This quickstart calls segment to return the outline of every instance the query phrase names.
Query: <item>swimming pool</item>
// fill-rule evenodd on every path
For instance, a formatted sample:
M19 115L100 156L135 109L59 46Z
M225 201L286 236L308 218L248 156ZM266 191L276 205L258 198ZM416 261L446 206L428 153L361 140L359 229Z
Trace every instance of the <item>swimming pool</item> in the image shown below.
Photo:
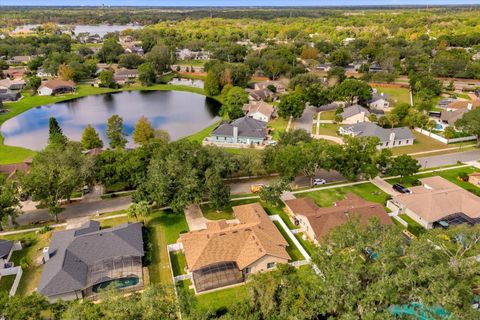
M120 289L137 285L139 282L139 278L135 276L130 276L132 277L127 277L116 279L110 280L94 285L92 289L93 292L97 293L102 290L106 289L107 287L112 286L113 288Z

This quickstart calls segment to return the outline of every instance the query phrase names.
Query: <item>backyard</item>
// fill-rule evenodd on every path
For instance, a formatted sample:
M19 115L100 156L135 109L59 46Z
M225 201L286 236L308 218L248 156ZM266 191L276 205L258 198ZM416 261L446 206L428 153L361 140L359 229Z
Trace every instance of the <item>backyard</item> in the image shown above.
M378 93L382 93L382 92L388 95L389 95L389 99L393 104L397 104L404 103L410 104L410 97L409 90L406 88L392 87L391 88L378 86L373 85L372 87L377 89Z
M425 152L434 150L450 148L455 146L455 144L448 145L413 130L412 129L412 133L415 137L415 141L413 145L406 146L402 147L396 147L391 149L394 155L407 154L419 152Z
M303 256L300 251L287 234L286 232L280 224L279 222L275 221L274 222L274 223L284 238L288 243L288 245L286 249L291 259L289 262L296 261L300 261L305 259Z
M14 275L10 275L8 276L2 276L0 279L0 293L5 292L7 293L11 291L10 290L12 286L16 276Z
M389 196L371 183L363 183L355 185L346 187L335 188L296 194L297 197L309 197L313 199L319 206L324 207L328 207L333 205L336 201L344 199L346 193L351 192L356 194L366 200L383 204L385 204Z
M321 135L326 135L338 137L341 137L341 135L339 135L337 131L339 127L339 125L338 124L322 123L320 124L319 133ZM316 130L316 124L314 124L314 130Z
M288 119L285 119L278 117L268 122L268 127L271 129L272 139L277 141L280 137L281 133L285 132L286 129L288 124Z

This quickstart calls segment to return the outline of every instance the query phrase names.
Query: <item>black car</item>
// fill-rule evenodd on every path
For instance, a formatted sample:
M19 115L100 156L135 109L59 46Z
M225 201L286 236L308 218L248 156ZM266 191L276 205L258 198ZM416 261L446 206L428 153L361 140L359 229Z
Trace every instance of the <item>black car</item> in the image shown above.
M402 185L397 183L393 185L393 189L397 191L397 192L404 193L410 193L410 190Z

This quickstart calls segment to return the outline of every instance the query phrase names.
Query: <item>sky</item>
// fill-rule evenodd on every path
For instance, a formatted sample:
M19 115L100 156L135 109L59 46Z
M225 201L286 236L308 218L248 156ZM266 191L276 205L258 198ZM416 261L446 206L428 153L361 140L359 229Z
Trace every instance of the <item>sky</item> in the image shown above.
M63 0L0 0L0 5L14 5L18 6L27 5L39 5L64 6L68 5L81 6L97 6L101 5L122 6L341 6L384 5L443 5L448 4L452 5L459 4L480 4L480 0L174 0L102 0L84 0L77 2L75 1L71 2Z

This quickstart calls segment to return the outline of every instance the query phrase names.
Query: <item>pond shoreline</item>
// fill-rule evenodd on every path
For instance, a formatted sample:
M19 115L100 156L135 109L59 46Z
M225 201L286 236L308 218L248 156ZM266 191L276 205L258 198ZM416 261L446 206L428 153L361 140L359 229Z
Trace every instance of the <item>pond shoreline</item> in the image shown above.
M5 103L4 107L10 111L0 115L0 127L5 122L31 109L45 105L60 102L64 102L84 97L104 94L109 93L115 93L133 91L175 91L196 93L213 99L222 104L222 99L218 96L208 96L203 89L185 86L165 84L156 84L152 86L144 86L138 85L130 86L118 89L99 88L86 84L77 84L77 91L73 94L57 96L33 96L25 95L20 101L9 103ZM0 132L0 164L7 164L18 163L35 154L34 151L26 148L4 145L4 138Z

